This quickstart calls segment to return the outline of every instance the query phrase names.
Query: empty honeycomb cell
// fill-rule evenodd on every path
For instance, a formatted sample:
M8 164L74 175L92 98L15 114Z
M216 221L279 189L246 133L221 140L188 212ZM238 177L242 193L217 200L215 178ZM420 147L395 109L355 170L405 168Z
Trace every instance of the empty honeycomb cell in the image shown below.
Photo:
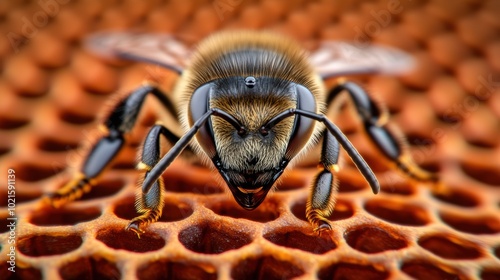
M496 268L492 268L490 269L485 269L481 272L480 276L482 280L495 280L500 279L500 269Z
M121 274L116 264L99 256L94 257L88 257L80 258L74 261L65 264L59 268L59 274L62 279L67 280L90 279L121 279Z
M95 57L86 53L80 53L74 57L72 63L72 69L76 77L83 87L85 89L93 93L104 94L108 94L114 92L118 86L118 76L115 70L106 65Z
M457 124L463 120L463 115L462 117L459 113L455 112L439 113L439 111L436 115L439 120L446 124Z
M124 170L132 170L136 168L136 164L135 157L121 157L119 156L116 162L115 162L111 165L111 169ZM124 151L126 148L125 146L125 148ZM121 161L119 160L122 159Z
M335 205L334 211L328 219L332 221L336 221L350 218L350 217L354 216L354 208L352 204L346 200L338 199ZM291 210L294 215L298 218L304 221L307 221L306 214L306 200L301 200L293 205Z
M63 254L73 251L80 247L82 243L82 238L78 235L66 233L57 234L53 234L49 235L46 234L42 235L38 235L22 236L17 240L17 249L23 254L29 256L36 257L49 256Z
M500 186L500 174L499 169L487 164L491 164L491 162L487 162L479 163L483 166L479 166L475 163L463 162L460 165L464 173L468 175L478 181L489 185L496 186Z
M390 222L402 225L413 226L423 226L429 223L429 219L428 214L425 210L418 206L403 202L401 200L389 199L382 199L370 199L365 203L364 207L366 211L377 217Z
M11 118L8 116L0 116L0 129L6 130L10 130L20 128L26 125L31 121L27 119L15 119Z
M91 26L87 19L81 11L74 8L63 8L57 15L55 19L55 26L54 30L58 35L58 36L64 40L71 42L81 39ZM68 28L69 25L72 28Z
M497 16L500 11L500 7L496 1L485 1L485 2L482 8L479 12L484 20L489 24L495 27L499 28L500 26L500 20Z
M217 201L212 203L209 203L205 206L218 215L235 218L236 219L245 219L257 222L263 223L272 221L278 218L280 214L279 209L279 205L276 200L269 196L259 207L251 211L245 209L233 201L230 202L226 199L221 201ZM232 200L234 198L227 198Z
M17 91L6 79L0 79L0 89L2 100L0 104L0 111L1 115L8 119L17 120L27 120L34 117L35 112L37 107L37 98L33 98L29 96L24 96Z
M98 181L98 183L94 186L93 186L90 192L83 194L83 195L80 200L89 200L112 196L117 193L125 186L125 182L119 179L105 179Z
M423 159L428 161L421 162L419 162L418 165L424 170L437 174L441 171L441 167L437 159L431 158L429 158Z
M465 216L455 214L445 213L440 213L440 216L444 223L459 231L467 233L476 234L495 234L500 232L500 222L496 216L483 215Z
M490 64L496 71L500 71L500 41L495 41L488 45L486 49L486 54L488 61Z
M9 147L0 147L0 156L1 156L10 152L11 150L11 148Z
M425 136L429 137L435 128L433 125L436 117L435 113L429 105L426 99L423 95L411 95L406 98L405 105L412 110L404 110L398 114L397 121L404 123L404 126L398 126L404 134ZM415 112L418 112L418 118L417 116Z
M15 199L16 205L20 205L24 203L28 203L39 198L42 194L41 192L37 191L32 191L32 192L24 190L18 188L16 191L15 195ZM8 200L7 197L7 191L4 191L0 196L0 207L7 207Z
M125 9L126 15L133 18L135 22L137 22L145 18L150 9L154 8L154 1L148 1L138 2L131 0L133 1L124 1L123 5Z
M318 25L317 21L311 21L307 20L308 16L305 11L297 11L292 13L288 16L286 24L292 29L294 30L294 37L300 40L300 39L309 38L317 31Z
M254 279L258 280L277 279L291 279L303 275L304 271L296 265L287 261L277 259L272 256L260 256L262 257L244 259L238 262L231 270L231 277L234 279Z
M453 76L446 75L437 79L431 86L427 94L429 102L437 115L444 117L453 113L454 112L453 107L454 106L450 107L450 104L460 104L464 101L467 96L466 92L459 84Z
M121 6L116 6L106 10L99 19L100 20L99 24L99 28L104 30L109 29L112 27L118 29L123 30L127 30L132 28L133 22L133 18L129 16L124 16L126 11L124 7L120 5Z
M95 116L91 115L85 116L86 115L77 114L73 112L62 110L58 113L59 120L60 119L63 121L71 124L80 125L88 124L94 121L95 120Z
M330 40L337 41L335 40L344 41L353 41L356 35L354 29L348 29L338 23L332 23L320 29L320 36L322 40Z
M52 33L46 32L41 32L36 36L34 38L30 45L31 51L33 58L40 66L50 68L62 67L68 63L70 58L70 48L65 43L65 42Z
M411 52L419 49L419 45L416 39L409 35L403 27L397 26L390 26L383 29L379 32L375 34L374 39L375 44L387 45L396 48L409 52Z
M386 172L390 169L387 164L381 164L380 154L376 154L377 151L375 151L376 147L372 145L367 153L360 151L364 159L370 167L374 173L381 173ZM365 184L354 184L350 182L343 182L342 178L340 178L339 192L350 192L361 191L369 186ZM349 166L356 168L353 162L349 160ZM363 140L366 141L371 141L369 140Z
M194 16L192 21L193 27L197 30L193 32L196 34L206 36L214 32L218 29L222 22L220 19L222 14L217 12L217 10L213 8L213 5L209 5L205 6L198 7L194 12ZM233 13L227 13L226 16L229 16Z
M357 184L348 180L342 180L342 178L340 178L338 188L338 192L341 193L349 193L361 191L367 188L366 184ZM368 160L365 159L369 165L370 165Z
M387 194L410 196L414 194L415 193L415 189L412 185L404 183L392 183L390 182L386 184L381 184L381 191Z
M436 148L434 147L435 143L432 138L426 135L420 135L413 133L405 135L407 140L411 147L412 148L416 147L421 149L423 147L427 148L428 150Z
M460 37L462 41L468 45L480 50L486 45L490 42L494 40L498 37L498 31L490 25L485 24L484 19L476 14L462 18L456 22L457 33Z
M431 194L439 200L450 204L462 207L475 207L479 205L479 201L476 195L470 192L460 189L451 188L441 191L435 191Z
M197 263L190 261L182 262L178 262L167 260L156 260L158 261L151 262L144 265L137 270L136 277L142 280L170 279L189 280L202 279L213 280L217 279L216 269L210 264Z
M301 180L286 180L289 178L284 178L284 180L277 183L275 191L278 192L283 192L296 190L302 188L306 185L305 183L300 181Z
M48 80L48 74L37 65L27 56L16 56L6 62L4 75L9 82L16 91L18 95L30 97L39 97L44 95L47 91L49 87Z
M167 198L164 205L162 215L159 219L160 222L170 222L179 221L187 218L193 214L193 210L187 203L175 200L171 200ZM114 207L114 214L120 218L127 220L130 220L138 216L135 206L135 198L131 196L116 203Z
M319 235L312 232L310 227L304 229L290 228L279 228L272 231L264 234L264 238L277 245L286 247L306 251L315 254L323 254L329 251L334 250L337 246L330 236L328 234L324 235Z
M252 242L249 232L247 232L248 228L243 226L238 226L231 224L222 224L214 225L214 223L199 223L201 224L196 224L184 229L180 232L178 237L180 242L188 249L197 253L210 254L217 254L240 248Z
M320 269L318 276L319 279L342 279L349 280L362 279L371 280L386 279L389 277L389 273L381 266L358 264L344 262L340 262Z
M500 246L497 246L495 250L494 251L495 256L499 259L500 259Z
M401 110L403 105L405 89L402 85L398 78L389 76L376 75L378 76L371 77L367 86L369 90L377 100L386 106L391 114L395 114Z
M435 17L431 17L427 15L425 9L421 8L409 10L402 15L402 25L411 36L421 41L425 41L432 37L432 36L446 31L446 25L441 21ZM425 17L425 21L421 19Z
M474 11L478 7L470 2L472 1L460 1L455 4L457 5L450 5L445 1L429 1L426 7L428 12L433 16L443 21L451 23L456 21L456 20L461 18Z
M377 253L390 250L397 250L405 248L408 246L408 242L401 236L400 236L392 230L387 230L379 226L363 225L349 230L344 233L344 237L349 245L353 248L362 252L369 253Z
M279 181L276 185L276 187L275 191L279 192L283 192L295 190L303 188L309 185L311 181L308 181L308 177L303 174L309 170L310 169L303 167L305 168L297 168L297 172L289 172L289 170L285 170L284 174L283 175L283 179Z
M443 258L450 259L473 259L480 258L482 255L481 251L476 244L473 243L454 236L438 235L430 235L422 237L417 241L419 245L437 255Z
M245 8L242 12L238 20L237 19L239 26L245 26L249 28L250 29L256 29L260 28L268 22L275 19L271 18L267 18L267 12L265 17L263 11L264 7L253 5ZM230 15L229 12L228 15Z
M169 7L159 7L151 11L150 11L147 17L147 22L150 31L155 32L169 33L173 33L178 30L182 23L180 19L182 18L182 14L177 13Z
M24 279L42 279L42 273L39 269L30 267L16 267L14 272L9 271L8 269L10 266L8 263L4 262L0 265L0 271L3 271L2 278L3 279L9 280Z
M403 74L401 78L403 84L411 88L422 90L424 90L430 86L435 79L441 75L442 71L439 65L436 64L427 52L420 51L412 54L417 65L413 69Z
M78 147L79 143L75 143L65 142L60 140L48 138L42 138L37 141L37 148L44 151L51 152L62 152L75 149Z
M472 49L461 43L460 38L454 33L442 33L433 37L427 42L427 46L431 55L432 59L442 66L448 69L453 69L462 61L473 55Z
M401 270L410 276L416 279L421 280L455 279L462 279L459 274L455 272L451 269L443 266L439 264L433 264L424 260L410 260L412 261L407 261L402 264Z
M42 165L34 164L26 162L22 163L20 162L16 164L14 164L10 167L16 171L16 179L18 179L27 182L34 182L49 178L61 172L65 168L61 167L52 165Z
M41 210L36 212L29 218L29 222L36 225L41 226L46 226L75 225L79 223L84 222L90 221L98 218L101 214L100 209L94 207L78 209L74 209L66 207L58 209L52 208L41 209Z
M148 231L140 235L140 239L133 231L127 231L122 227L113 227L108 225L97 232L96 239L100 241L110 248L116 249L120 249L133 252L143 253L158 250L165 246L165 240L158 236Z
M187 165L175 167L172 165L164 174L165 178L169 178L166 180L165 189L168 191L178 193L190 193L206 195L223 193L224 191L220 185L215 181L214 176L208 169L203 167L185 166ZM192 174L200 174L194 178L193 178Z
M499 138L499 123L492 112L486 109L486 105L480 104L482 105L478 105L474 111L464 119L463 125L460 128L465 140L470 144L477 147L487 148L491 148L497 145L496 139Z
M487 137L484 137L484 135L478 137L478 135L472 135L465 138L466 142L472 146L474 146L480 148L488 148L486 149L494 148L497 146L497 142L494 140L497 138L496 136L491 138ZM495 133L496 135L496 131L490 131L491 133Z
M487 79L487 77L491 77L493 71L485 59L476 57L471 58L467 59L458 64L455 71L457 80L460 84L468 93L473 94L483 85L481 82L483 79ZM469 100L465 99L460 105L464 106L469 105L464 103Z

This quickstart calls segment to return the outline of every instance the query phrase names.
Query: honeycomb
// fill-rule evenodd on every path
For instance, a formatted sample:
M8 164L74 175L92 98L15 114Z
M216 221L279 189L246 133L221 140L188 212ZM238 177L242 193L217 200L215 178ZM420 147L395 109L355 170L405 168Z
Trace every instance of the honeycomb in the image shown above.
M279 0L259 1L228 0L160 1L106 0L102 1L52 0L30 1L0 1L0 178L0 279L393 279L500 279L500 2L495 0L425 1L412 0L332 1ZM148 100L130 142L97 186L80 200L55 210L42 202L40 197L57 189L69 180L81 157L83 147L94 139L100 113L107 108L112 97L132 90L146 80L161 82L163 88L168 92L177 78L173 73L151 65L99 58L82 47L83 37L99 30L132 30L173 33L192 45L217 30L230 28L268 29L292 36L308 48L323 40L343 40L378 43L404 49L416 58L416 69L401 76L362 75L349 78L362 84L387 105L395 122L408 137L411 152L420 167L439 173L443 184L437 186L413 181L389 167L360 132L359 124L348 109L341 112L347 116L338 123L374 170L381 183L381 193L375 196L351 162L346 159L340 174L338 201L332 216L333 231L317 235L305 218L305 206L312 178L317 171L314 161L307 162L287 172L277 191L268 196L262 205L254 211L244 211L218 182L215 173L204 167L178 159L164 175L167 183L164 211L160 221L149 226L140 238L123 228L136 215L134 205L136 151L149 127L162 115L156 102ZM9 169L14 171L16 227L11 230L8 195ZM9 270L12 253L15 259L15 273ZM15 252L11 252L10 240L15 240Z

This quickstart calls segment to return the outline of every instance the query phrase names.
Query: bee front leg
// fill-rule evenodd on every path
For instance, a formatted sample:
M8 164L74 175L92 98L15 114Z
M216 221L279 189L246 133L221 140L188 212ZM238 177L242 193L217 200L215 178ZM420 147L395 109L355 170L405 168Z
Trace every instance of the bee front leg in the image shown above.
M339 148L339 143L336 138L326 131L323 131L323 139L320 164L319 165L322 170L316 175L306 207L306 217L310 223L314 226L314 231L318 231L331 230L331 226L328 218L334 210L336 200L335 199L338 189L338 180L334 175L338 170Z
M85 158L80 170L71 181L55 192L46 196L46 200L54 207L59 207L67 202L75 200L79 198L85 193L89 192L93 186L97 183L97 179L110 164L122 148L125 143L125 135L133 128L141 108L144 100L149 93L153 94L164 106L169 111L175 115L174 108L170 102L162 92L155 87L151 86L144 86L132 92L119 102L114 107L102 126L104 134L90 150Z
M164 183L161 175L148 190L143 184L143 186L137 195L135 204L137 212L141 214L141 215L131 220L125 229L135 232L139 236L144 232L141 227L155 222L161 217L164 204ZM160 158L160 152L161 148L160 143L160 136L163 135L172 146L179 141L179 138L162 125L158 124L151 128L145 140L142 152L142 160L138 165L138 169L145 172L143 179L147 179L152 169L158 162Z
M395 163L396 167L409 176L420 181L437 181L437 175L426 171L419 167L413 160L410 154L407 141L395 126L388 124L389 114L387 110L372 100L367 92L360 86L352 82L342 82L331 90L327 99L327 103L333 101L336 96L344 90L348 92L353 101L357 111L362 120L365 131L372 142L389 160Z

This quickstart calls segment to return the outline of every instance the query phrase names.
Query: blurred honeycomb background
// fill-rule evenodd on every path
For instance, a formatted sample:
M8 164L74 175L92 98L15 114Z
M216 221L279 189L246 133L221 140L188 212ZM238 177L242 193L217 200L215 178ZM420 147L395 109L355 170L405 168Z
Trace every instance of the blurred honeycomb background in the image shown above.
M411 0L339 1L273 0L251 1L236 0L154 1L124 0L86 1L78 0L0 1L0 279L391 279L500 279L500 0L427 1ZM134 205L136 151L147 130L161 115L154 100L148 100L130 142L96 188L79 200L55 210L42 203L41 196L57 189L71 178L72 167L79 162L81 147L90 141L99 122L99 115L112 95L128 92L147 80L160 82L166 92L172 88L177 75L154 66L99 58L81 47L84 36L100 30L131 30L174 33L191 45L217 30L230 28L268 29L291 36L310 48L322 40L343 40L391 45L411 53L418 61L415 70L400 77L369 75L350 77L362 84L387 105L396 123L408 137L412 154L423 168L439 173L441 186L419 183L401 175L380 158L361 133L356 118L343 118L339 124L371 165L382 183L382 192L375 197L364 180L347 159L339 176L341 181L337 204L332 218L334 229L330 234L315 235L304 214L309 185L317 169L312 161L287 173L278 190L252 213L241 209L208 169L179 160L166 172L167 190L164 213L159 222L149 226L141 239L123 229L135 214ZM16 273L9 272L10 233L7 194L8 169L15 170Z

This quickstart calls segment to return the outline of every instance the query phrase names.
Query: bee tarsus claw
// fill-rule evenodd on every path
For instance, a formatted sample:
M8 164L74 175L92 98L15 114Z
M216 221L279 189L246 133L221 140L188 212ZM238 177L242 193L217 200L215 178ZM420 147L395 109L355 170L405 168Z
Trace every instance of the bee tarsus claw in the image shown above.
M125 230L134 232L138 237L140 240L140 235L144 233L144 231L140 229L140 222L136 221L132 221L126 226Z
M320 221L318 225L314 230L315 233L321 234L323 232L332 230L332 227L330 223L326 221Z

